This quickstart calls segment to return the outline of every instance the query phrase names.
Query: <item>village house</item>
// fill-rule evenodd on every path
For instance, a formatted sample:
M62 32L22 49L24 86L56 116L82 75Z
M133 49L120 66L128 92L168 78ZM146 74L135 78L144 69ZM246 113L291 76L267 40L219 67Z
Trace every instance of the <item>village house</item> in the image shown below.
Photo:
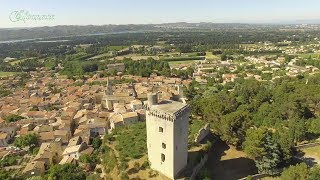
M113 114L115 115L111 115L110 120L110 126L111 130L114 129L118 128L119 127L123 126L123 122L122 115L120 114Z
M115 64L108 64L107 67L109 71L114 70L116 70L118 72L124 72L125 68L125 67L124 63L117 63Z
M87 126L89 129L90 138L94 137L98 135L105 135L108 131L108 127L107 120L105 119L101 119L95 118L97 119L91 119L87 121Z
M43 161L33 161L29 163L28 163L22 172L22 174L25 174L23 175L27 177L36 176L42 176L45 172L45 162Z
M125 126L126 125L136 123L138 122L138 114L135 112L128 112L123 114L122 115L122 119L124 120L122 120Z
M60 139L62 144L66 144L68 143L71 136L71 132L67 130L55 130L54 133L54 138L57 139L57 138Z
M77 160L71 156L63 156L62 160L58 163L61 165L66 164L70 164L77 165Z
M52 131L48 131L50 132L42 132L38 134L38 139L39 143L46 143L51 142L55 140L54 132Z
M4 124L0 125L0 133L6 133L8 137L5 138L9 138L9 141L15 136L17 131L19 128L19 126L15 124ZM4 138L4 135L3 136Z
M69 157L73 157L74 159L78 160L81 155L85 154L89 154L89 155L93 152L93 148L88 146L87 143L84 142L78 145L70 146L69 146L64 150L62 155L65 157L65 156Z
M37 126L34 128L34 131L38 133L47 132L52 132L53 131L53 127L50 125L41 124Z
M32 130L34 129L35 125L34 123L28 123L26 124L25 124L21 127L19 132L17 133L21 136L22 135L26 135L33 132Z
M74 146L78 145L82 143L82 138L80 136L76 136L74 137L69 140L68 147Z
M83 124L85 125L79 125L75 130L73 135L76 136L77 136L81 137L82 141L87 143L87 145L90 141L90 132L89 128L87 124Z
M222 75L223 83L224 84L228 82L234 82L235 80L236 78L237 80L237 75L235 74L224 74Z
M141 100L136 99L132 101L131 100L130 105L131 109L134 111L141 109L143 109L143 104Z
M48 143L42 143L36 156L33 160L34 161L40 161L44 162L46 169L50 167L50 165L60 162L62 153L62 148L60 142L52 142Z
M139 119L137 112L126 112L128 113L120 114L113 114L110 118L110 124L111 130L121 126L130 124L137 123Z

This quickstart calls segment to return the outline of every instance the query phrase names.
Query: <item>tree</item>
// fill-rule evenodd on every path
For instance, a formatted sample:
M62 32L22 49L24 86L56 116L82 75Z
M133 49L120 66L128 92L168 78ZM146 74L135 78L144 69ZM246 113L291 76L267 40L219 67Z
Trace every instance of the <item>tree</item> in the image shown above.
M71 180L71 179L84 180L86 179L85 173L83 171L80 167L73 164L69 164L59 165L59 164L50 167L48 175L48 179L52 179Z
M295 118L294 119L290 119L289 122L289 131L290 135L294 140L294 142L299 142L305 138L307 130L306 129L306 125L303 119L299 119Z
M15 139L14 144L16 147L23 148L28 146L29 147L33 147L38 145L38 136L35 134L27 134L29 135L22 136Z
M278 146L274 141L270 132L269 132L265 129L248 129L246 135L246 140L243 144L244 148L244 150L248 155L249 157L254 158L257 167L260 173L275 174L277 171L278 165L280 164L281 160L281 156L280 150Z
M299 164L294 166L291 166L283 171L281 175L281 179L284 180L306 180L308 176L308 166L304 163Z
M280 151L278 146L274 141L270 133L267 133L266 136L264 144L264 149L265 147L266 154L256 160L256 165L258 169L259 173L264 173L272 175L278 173L278 167L281 162L281 156Z
M1 179L8 180L6 179L10 180L11 178L11 173L10 172L5 170L1 168L0 171L0 179Z
M6 121L7 123L19 121L19 120L24 119L24 118L18 115L12 114L6 117Z
M226 53L223 53L221 56L221 61L226 61L227 59L228 58Z
M289 63L293 58L294 57L286 54L285 57L285 63Z
M127 173L123 172L121 172L120 177L121 180L129 180L129 177Z
M258 128L260 129L248 129L246 132L246 136L244 144L243 142L244 152L251 158L256 159L266 154L266 151L264 147L264 142L266 133L266 129L262 129Z
M316 166L314 167L310 170L308 180L319 180L320 178L320 166Z
M99 174L91 174L87 176L86 179L87 180L101 180L102 179Z
M308 131L311 133L317 134L320 134L320 127L319 129L320 125L320 119L312 119L310 124L310 128L309 126Z
M101 141L100 137L95 137L92 142L92 147L95 149L99 149L102 143L102 139Z
M12 93L11 92L11 91L3 88L3 87L0 86L0 97L4 97Z
M80 162L88 164L93 164L98 162L99 160L99 159L96 154L88 155L89 154L84 154L80 156L79 159Z
M282 126L279 128L277 128L276 133L275 131L274 136L275 142L279 144L282 156L282 158L285 163L289 163L293 155L294 140L292 136L290 135L289 131L291 131L287 128Z
M215 126L220 131L218 131L221 136L221 139L227 141L227 142L237 146L241 145L245 138L245 131L248 129L249 125L247 121L248 119L248 111L241 109L240 109L236 111L228 114L222 117L220 127Z

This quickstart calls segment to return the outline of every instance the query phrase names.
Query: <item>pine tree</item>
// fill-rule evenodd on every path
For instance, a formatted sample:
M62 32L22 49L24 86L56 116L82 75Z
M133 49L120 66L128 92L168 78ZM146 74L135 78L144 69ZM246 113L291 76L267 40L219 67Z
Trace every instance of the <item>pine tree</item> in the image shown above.
M264 144L264 149L265 147L266 154L260 158L256 160L256 165L258 169L259 173L264 173L272 175L278 173L277 166L278 168L278 165L281 161L281 159L279 147L274 141L270 133L267 133L266 136Z

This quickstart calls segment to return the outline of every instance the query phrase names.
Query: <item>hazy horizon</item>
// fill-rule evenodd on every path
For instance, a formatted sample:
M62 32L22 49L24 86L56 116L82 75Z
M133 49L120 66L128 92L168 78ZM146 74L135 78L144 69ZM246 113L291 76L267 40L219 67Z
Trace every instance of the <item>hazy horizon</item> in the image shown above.
M91 1L79 0L74 0L64 1L60 0L44 2L40 0L19 1L15 0L10 1L6 0L2 0L2 5L0 8L0 28L38 27L46 26L69 25L107 25L112 24L116 25L131 24L156 24L181 22L196 23L202 22L221 23L237 23L260 24L293 24L307 21L313 23L320 23L320 14L318 10L320 6L320 2L316 0L283 0L281 1L271 0L264 2L258 2L254 0L248 0L240 1L234 0L220 1L212 0L214 1L205 0L196 2L191 0L187 0L183 1L179 0L173 1L166 0L160 1L150 1L144 0L136 1L124 0L120 1L110 0L106 1L98 0ZM54 15L53 20L31 21L22 22L24 21L13 22L10 19L12 12L22 10L26 11L33 15Z

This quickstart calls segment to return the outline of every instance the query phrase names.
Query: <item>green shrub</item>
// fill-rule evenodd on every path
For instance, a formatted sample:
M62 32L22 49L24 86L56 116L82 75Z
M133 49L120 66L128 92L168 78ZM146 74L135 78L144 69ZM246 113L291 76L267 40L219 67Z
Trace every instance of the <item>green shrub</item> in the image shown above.
M24 119L24 118L18 115L12 114L6 117L6 121L7 123L19 121L19 120Z
M123 172L120 174L120 179L123 180L129 180L129 177L127 173Z
M150 164L149 166L149 161L146 160L146 162L145 160L141 166L141 169L145 170L145 169L149 168Z

